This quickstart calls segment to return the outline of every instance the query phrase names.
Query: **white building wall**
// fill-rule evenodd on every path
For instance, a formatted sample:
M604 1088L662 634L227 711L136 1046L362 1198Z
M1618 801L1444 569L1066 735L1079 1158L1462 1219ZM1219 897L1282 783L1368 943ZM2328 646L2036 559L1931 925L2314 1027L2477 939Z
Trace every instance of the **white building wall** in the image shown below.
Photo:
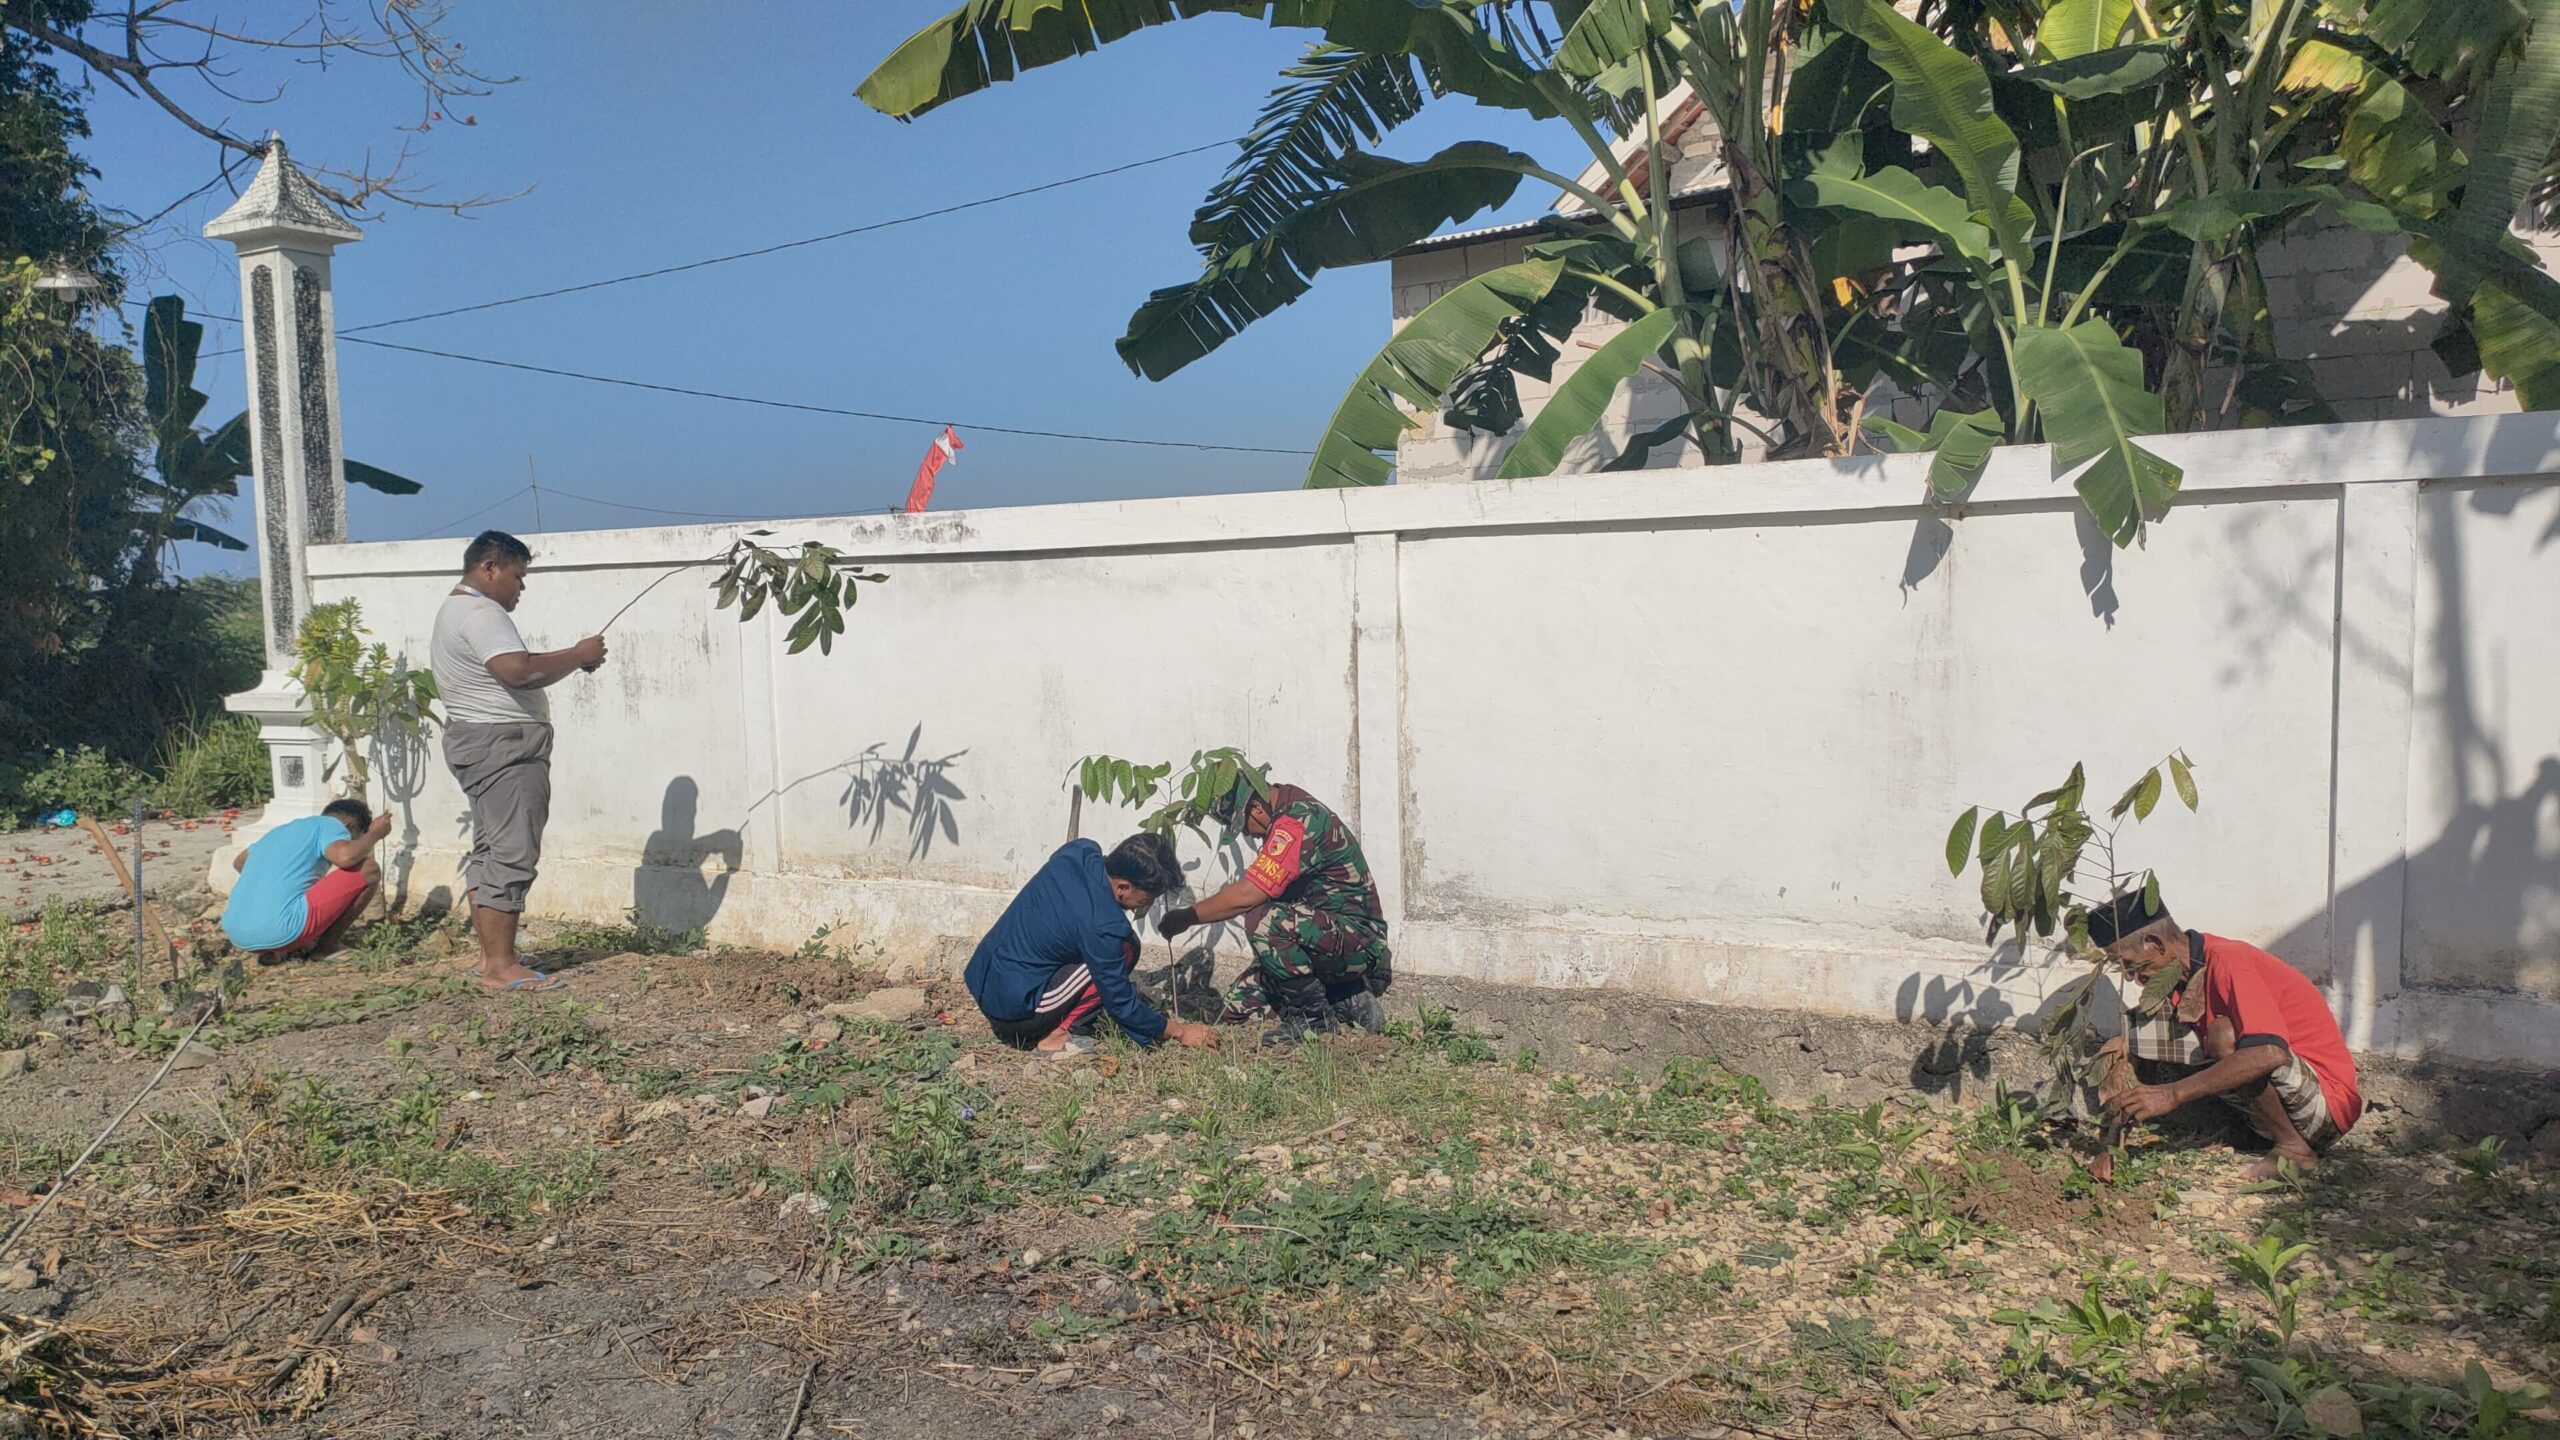
M1163 759L1234 742L1340 807L1368 843L1408 970L1856 1016L2001 1021L2032 1015L2070 970L1982 945L1970 881L1946 876L1942 840L1965 804L2014 804L2084 759L2102 791L2179 747L2199 763L2203 813L2168 805L2124 839L2127 864L2156 866L2186 922L2271 946L2328 987L2362 1047L2481 1061L2560 1062L2560 543L2560 417L2525 415L2167 437L2156 443L2188 468L2187 496L2142 550L2097 545L2042 446L2003 449L1960 518L1927 508L1918 457L791 522L782 539L820 538L885 569L832 655L784 656L770 616L741 627L688 577L665 583L614 629L607 669L555 688L557 796L536 911L610 919L637 902L650 919L786 949L833 920L906 948L972 938L1065 835L1070 765L1090 751ZM721 551L725 527L546 535L520 620L532 645L565 645L671 566ZM311 556L321 597L355 596L394 650L418 657L460 546L441 541L326 547ZM413 895L450 883L467 837L451 782L431 760L414 795L394 800ZM1116 840L1132 818L1087 805L1082 833ZM1189 845L1207 883L1232 872Z

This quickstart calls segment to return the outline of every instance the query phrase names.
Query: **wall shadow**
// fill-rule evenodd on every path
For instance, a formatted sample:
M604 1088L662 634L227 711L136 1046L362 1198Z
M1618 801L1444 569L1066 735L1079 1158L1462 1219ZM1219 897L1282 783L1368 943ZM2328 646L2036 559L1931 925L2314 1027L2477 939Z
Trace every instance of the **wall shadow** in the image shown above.
M660 827L645 839L640 863L633 873L632 910L643 922L679 931L706 929L723 904L730 880L743 862L743 837L737 829L725 829L698 835L699 784L690 776L679 776L669 782L663 795ZM723 861L725 868L717 874L704 874L703 864L714 857Z
M1913 1056L1908 1081L1920 1093L1963 1099L1969 1083L1977 1087L1990 1081L1992 1071L1991 1038L2005 1024L2025 1028L2034 1017L2023 1017L2005 986L2017 984L2031 968L2021 942L2014 936L2002 942L1984 962L1958 977L1914 974L1905 977L1896 991L1895 1016L1902 1023L1928 1026L1937 1033Z
M2312 974L2329 967L2331 989L2381 990L2380 977L2346 973L2364 954L2399 952L2402 992L2432 988L2549 995L2560 978L2560 737L2505 734L2507 678L2480 670L2505 663L2494 646L2484 655L2474 624L2462 518L2472 513L2516 521L2527 500L2552 493L2544 487L2492 482L2425 486L2419 493L2416 583L2429 589L2431 626L2406 647L2340 626L2329 594L2310 596L2286 574L2235 573L2234 629L2244 634L2295 630L2332 639L2340 663L2414 692L2405 801L2412 835L2403 856L2361 875L2333 877L2329 904L2284 929L2269 949ZM2453 474L2482 469L2476 456L2450 453L2431 459L2431 468ZM2540 550L2560 531L2560 505L2534 545ZM2415 812L2422 803L2443 819Z
M385 727L376 729L369 746L368 764L383 793L387 805L399 816L399 846L386 870L385 900L391 913L399 914L407 907L421 829L416 819L415 802L423 790L429 763L429 744L426 732L405 736ZM468 825L467 809L462 823Z
M920 721L907 739L902 753L894 757L885 754L885 743L876 743L832 769L847 772L847 783L837 802L847 810L849 826L869 828L869 839L876 843L884 834L892 813L904 816L909 860L927 857L937 839L956 844L961 836L953 804L969 798L950 777L959 760L968 753L965 749L937 758L918 757L922 727Z
M869 827L872 841L882 837L892 815L904 815L909 860L925 858L936 843L957 843L962 837L955 806L969 798L952 777L960 760L968 753L965 749L938 757L919 757L922 724L920 720L906 739L901 755L886 754L887 742L875 742L852 755L763 792L740 811L741 826L768 803L813 782L840 775L846 782L835 803L844 808L851 828Z

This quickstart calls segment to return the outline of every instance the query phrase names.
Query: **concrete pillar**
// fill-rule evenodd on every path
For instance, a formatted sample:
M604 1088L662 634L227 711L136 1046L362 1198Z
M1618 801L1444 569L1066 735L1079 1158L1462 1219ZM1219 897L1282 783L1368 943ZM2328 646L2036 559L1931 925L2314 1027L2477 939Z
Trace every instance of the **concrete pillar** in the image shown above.
M2334 720L2329 931L2329 994L2349 1044L2360 1051L2389 1052L2398 1047L2415 685L2419 483L2412 482L2343 485L2338 543L2338 605L2334 646Z
M1356 780L1357 792L1355 827L1372 870L1384 916L1392 927L1404 919L1405 883L1403 664L1401 637L1399 536L1388 532L1357 535L1354 560Z
M207 238L231 241L239 255L245 365L257 523L255 528L266 664L258 687L226 699L227 709L257 717L271 760L275 796L256 821L236 832L234 850L286 821L317 813L332 798L323 777L327 740L309 726L300 686L290 678L295 637L312 603L306 559L309 546L345 540L345 490L335 349L331 259L335 247L362 237L290 160L280 137L270 136L259 173L235 204L205 226ZM233 877L231 850L214 857L211 880L226 892Z

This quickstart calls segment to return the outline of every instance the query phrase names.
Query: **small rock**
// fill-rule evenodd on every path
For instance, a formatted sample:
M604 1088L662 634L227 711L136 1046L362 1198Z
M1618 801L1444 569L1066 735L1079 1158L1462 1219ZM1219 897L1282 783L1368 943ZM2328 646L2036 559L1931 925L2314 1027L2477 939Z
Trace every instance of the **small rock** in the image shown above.
M766 1119L776 1103L776 1097L769 1095L760 1095L744 1102L741 1106L741 1113L750 1119L761 1120Z
M27 1050L23 1049L0 1051L0 1079L12 1078L26 1073L30 1067L30 1058Z
M761 1267L750 1267L744 1273L744 1278L751 1287L756 1288L768 1287L783 1278L780 1273Z
M1076 1370L1072 1364L1061 1363L1050 1366L1040 1372L1035 1381L1043 1388L1055 1390L1063 1387L1073 1380Z
M95 981L83 981L67 987L56 1011L72 1019L83 1018L95 1012L104 1002L106 988Z
M173 1071L197 1070L220 1060L220 1053L199 1041L186 1041L170 1064Z
M506 1420L516 1418L517 1408L512 1397L504 1394L493 1394L482 1399L479 1409L481 1418L485 1420Z
M2359 1408L2349 1392L2340 1386L2332 1385L2317 1392L2304 1403L2304 1418L2318 1432L2327 1437L2346 1437L2362 1434L2364 1426Z
M779 1206L777 1219L786 1223L798 1216L805 1215L815 1218L824 1218L829 1208L827 1202L813 1192L803 1191L787 1197Z
M1026 1271L1037 1267L1046 1256L1044 1251L1037 1247L1031 1247L1024 1251L1020 1262L1022 1267Z
M2542 1162L2560 1164L2560 1118L2544 1122L2533 1134L2529 1144L2529 1153L2533 1158Z
M129 1004L129 997L120 984L109 983L106 988L99 1002L101 1008L125 1005Z
M0 1012L10 1022L22 1022L34 1019L43 1009L37 992L31 988L18 987L8 990L4 1001L0 1001Z
M31 1259L21 1258L0 1271L0 1290L15 1291L32 1290L43 1282Z
M956 1073L965 1073L977 1070L979 1063L977 1057L972 1053L963 1053L952 1062L950 1069Z
M1098 1087L1103 1077L1098 1070L1090 1066L1079 1066L1074 1073L1074 1081L1079 1086L1087 1088Z
M814 1045L830 1045L841 1039L844 1033L844 1027L841 1021L823 1017L809 1027L807 1039Z
M854 1001L833 1003L823 1007L822 1016L835 1019L865 1019L896 1022L909 1019L927 1009L929 1002L923 990L912 987L892 986L876 990Z

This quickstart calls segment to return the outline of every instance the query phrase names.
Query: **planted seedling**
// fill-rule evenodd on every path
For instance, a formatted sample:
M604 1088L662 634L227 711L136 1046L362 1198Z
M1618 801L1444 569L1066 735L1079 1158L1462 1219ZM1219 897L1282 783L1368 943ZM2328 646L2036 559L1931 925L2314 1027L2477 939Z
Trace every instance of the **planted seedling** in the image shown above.
M1177 776L1174 762L1146 764L1097 753L1078 762L1074 773L1082 795L1132 808L1145 807L1162 795L1171 797L1139 821L1141 829L1167 836L1177 827L1188 828L1208 843L1210 824L1219 826L1221 839L1231 837L1241 818L1241 806L1228 803L1242 790L1267 803L1273 793L1267 765L1254 762L1233 746L1195 752Z
M2099 821L2086 810L2086 769L2076 763L2065 781L2013 810L1970 807L1958 817L1947 838L1944 855L1951 874L1961 876L1969 865L1978 868L1988 944L2008 931L2022 947L2036 940L2090 965L2087 974L2063 989L2041 1023L2040 1048L2054 1075L2056 1097L2095 1082L2103 1096L2131 1083L2130 1065L2118 1055L2104 1073L2098 1073L2101 1039L2096 1022L2104 958L2088 937L2089 909L2138 886L2155 906L2158 901L2158 878L2149 870L2129 870L2118 860L2117 837L2124 823L2147 821L2169 789L2193 812L2199 803L2192 761L2175 751L2136 778ZM2147 984L2139 1005L2145 1015L2156 1014L2178 980L2173 971ZM2110 1123L2102 1140L2111 1154L2121 1137L2121 1126Z

